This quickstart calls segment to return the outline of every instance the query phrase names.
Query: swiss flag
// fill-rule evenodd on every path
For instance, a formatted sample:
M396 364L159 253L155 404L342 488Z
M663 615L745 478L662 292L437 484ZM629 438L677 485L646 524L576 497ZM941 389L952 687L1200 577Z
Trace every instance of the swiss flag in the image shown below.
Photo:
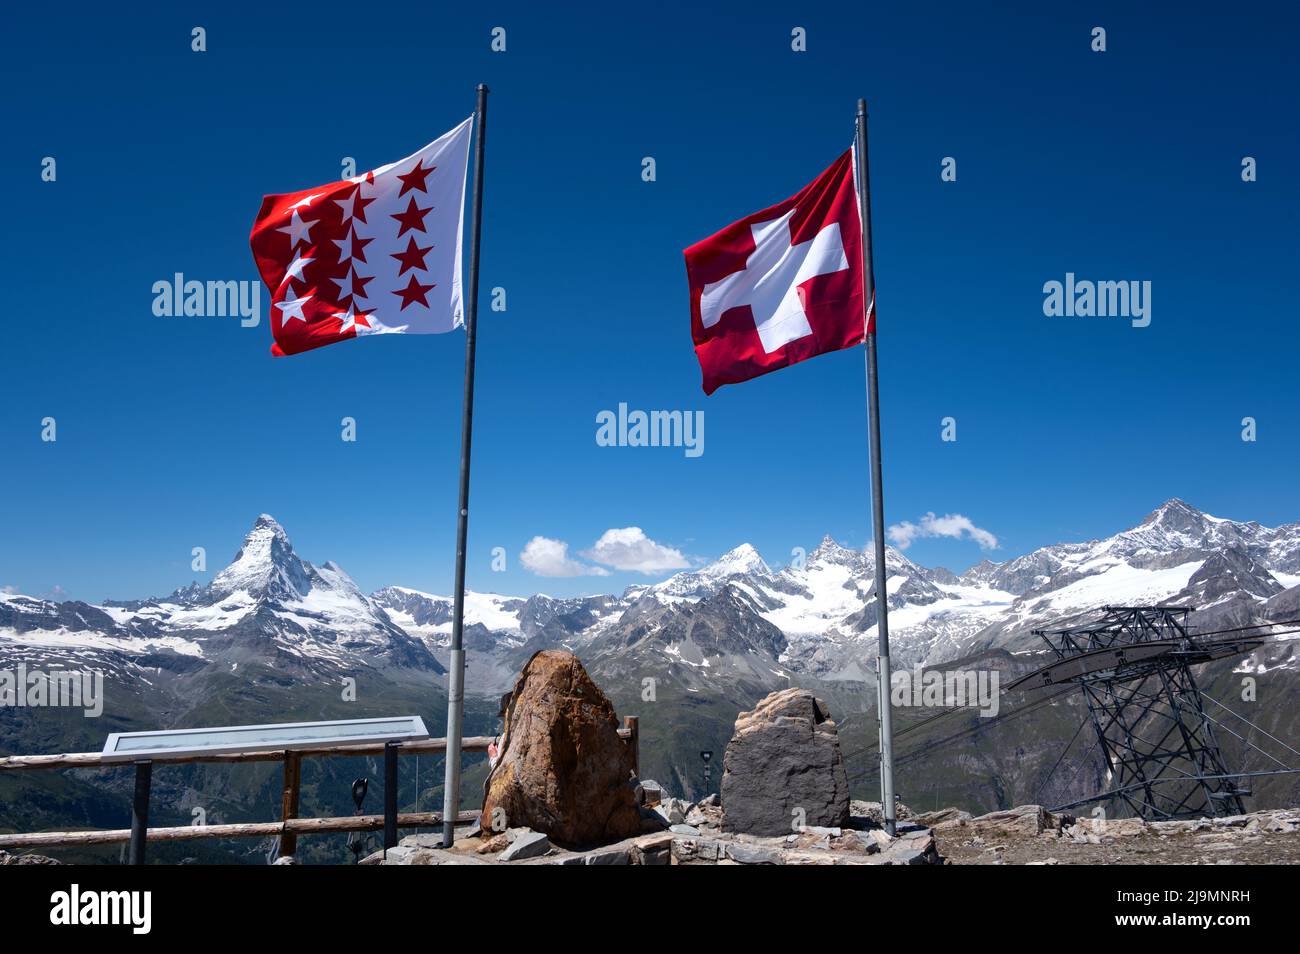
M363 335L391 333L424 334L448 332L462 325L461 237L471 118L407 158L342 181L290 193L265 196L249 239L259 272L271 293L272 354L279 356L297 353Z
M744 218L684 250L691 298L692 334L707 395L725 384L741 382L827 352L848 348L864 340L862 228L854 174L854 156L851 148L809 185L790 198Z

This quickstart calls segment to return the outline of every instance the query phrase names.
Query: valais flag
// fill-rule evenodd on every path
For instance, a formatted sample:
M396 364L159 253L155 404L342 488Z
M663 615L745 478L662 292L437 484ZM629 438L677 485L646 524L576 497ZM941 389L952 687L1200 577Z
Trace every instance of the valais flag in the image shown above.
M691 298L692 333L707 395L723 385L747 380L824 353L850 347L864 341L862 229L854 170L854 156L851 148L820 176L791 198L744 218L684 250Z
M260 275L270 290L274 356L293 354L367 334L426 334L447 332L462 325L461 238L467 165L472 117L410 157L349 179L296 192L265 196L249 239Z

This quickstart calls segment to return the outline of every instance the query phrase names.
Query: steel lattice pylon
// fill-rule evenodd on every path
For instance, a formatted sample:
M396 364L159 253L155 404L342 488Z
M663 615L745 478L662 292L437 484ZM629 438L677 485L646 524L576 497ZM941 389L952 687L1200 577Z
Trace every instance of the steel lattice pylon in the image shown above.
M1111 774L1109 791L1140 817L1150 820L1243 814L1242 795L1250 795L1226 769L1189 665L1221 655L1188 635L1186 623L1189 607L1106 607L1101 620L1074 628L1035 631L1058 657L1052 682L1078 683L1086 699L1091 720Z

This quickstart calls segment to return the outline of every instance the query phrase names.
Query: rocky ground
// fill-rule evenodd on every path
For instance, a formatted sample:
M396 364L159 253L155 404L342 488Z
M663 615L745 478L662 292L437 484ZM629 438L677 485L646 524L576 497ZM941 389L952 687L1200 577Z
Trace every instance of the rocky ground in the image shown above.
M920 824L902 823L895 838L880 829L877 804L853 801L849 826L838 827L807 826L800 832L782 836L754 836L722 830L722 811L716 795L692 805L670 798L652 808L659 830L581 852L554 846L545 835L525 828L511 829L486 839L469 829L448 852L438 848L440 836L431 833L403 837L397 848L367 856L361 864L433 865L444 864L537 864L560 865L595 864L630 865L729 864L858 865L918 865L943 863L931 830Z
M955 809L914 815L903 809L897 838L890 838L879 826L879 804L854 801L849 827L809 827L786 836L751 836L723 831L721 809L711 800L690 806L672 798L656 808L668 828L583 852L556 847L543 834L516 828L486 839L467 831L450 852L439 849L440 835L422 834L405 837L385 858L381 851L366 858L361 864L431 865L446 864L601 864L624 865L737 864L846 865L997 864L1300 864L1300 810L1265 811L1226 818L1147 823L1135 818L1107 821L1052 815L1040 806L1025 806L976 817Z
M1148 823L1138 819L1103 820L1050 814L1039 806L1024 806L973 818L961 811L949 810L915 816L914 822L931 826L943 858L950 864L1081 864L1085 865L1244 864L1300 864L1300 809L1274 810L1220 818Z

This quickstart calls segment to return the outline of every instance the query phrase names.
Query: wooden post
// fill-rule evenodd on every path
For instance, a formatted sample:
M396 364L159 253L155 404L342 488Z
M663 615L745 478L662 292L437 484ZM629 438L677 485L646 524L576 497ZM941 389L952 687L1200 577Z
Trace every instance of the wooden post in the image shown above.
M145 852L149 821L149 807L151 784L151 773L152 763L148 761L136 761L135 766L135 779L131 828L128 855L128 864L133 865L143 865L145 861Z
M301 757L298 752L286 751L284 754L281 822L298 818L301 769ZM296 852L297 834L286 829L280 840L279 857L291 856Z
M384 747L384 830L383 843L385 858L388 849L396 847L398 840L397 811L398 801L398 771L397 744L391 742Z
M624 723L625 737L630 748L632 757L633 770L639 779L640 776L639 749L639 719L635 716L624 716Z

